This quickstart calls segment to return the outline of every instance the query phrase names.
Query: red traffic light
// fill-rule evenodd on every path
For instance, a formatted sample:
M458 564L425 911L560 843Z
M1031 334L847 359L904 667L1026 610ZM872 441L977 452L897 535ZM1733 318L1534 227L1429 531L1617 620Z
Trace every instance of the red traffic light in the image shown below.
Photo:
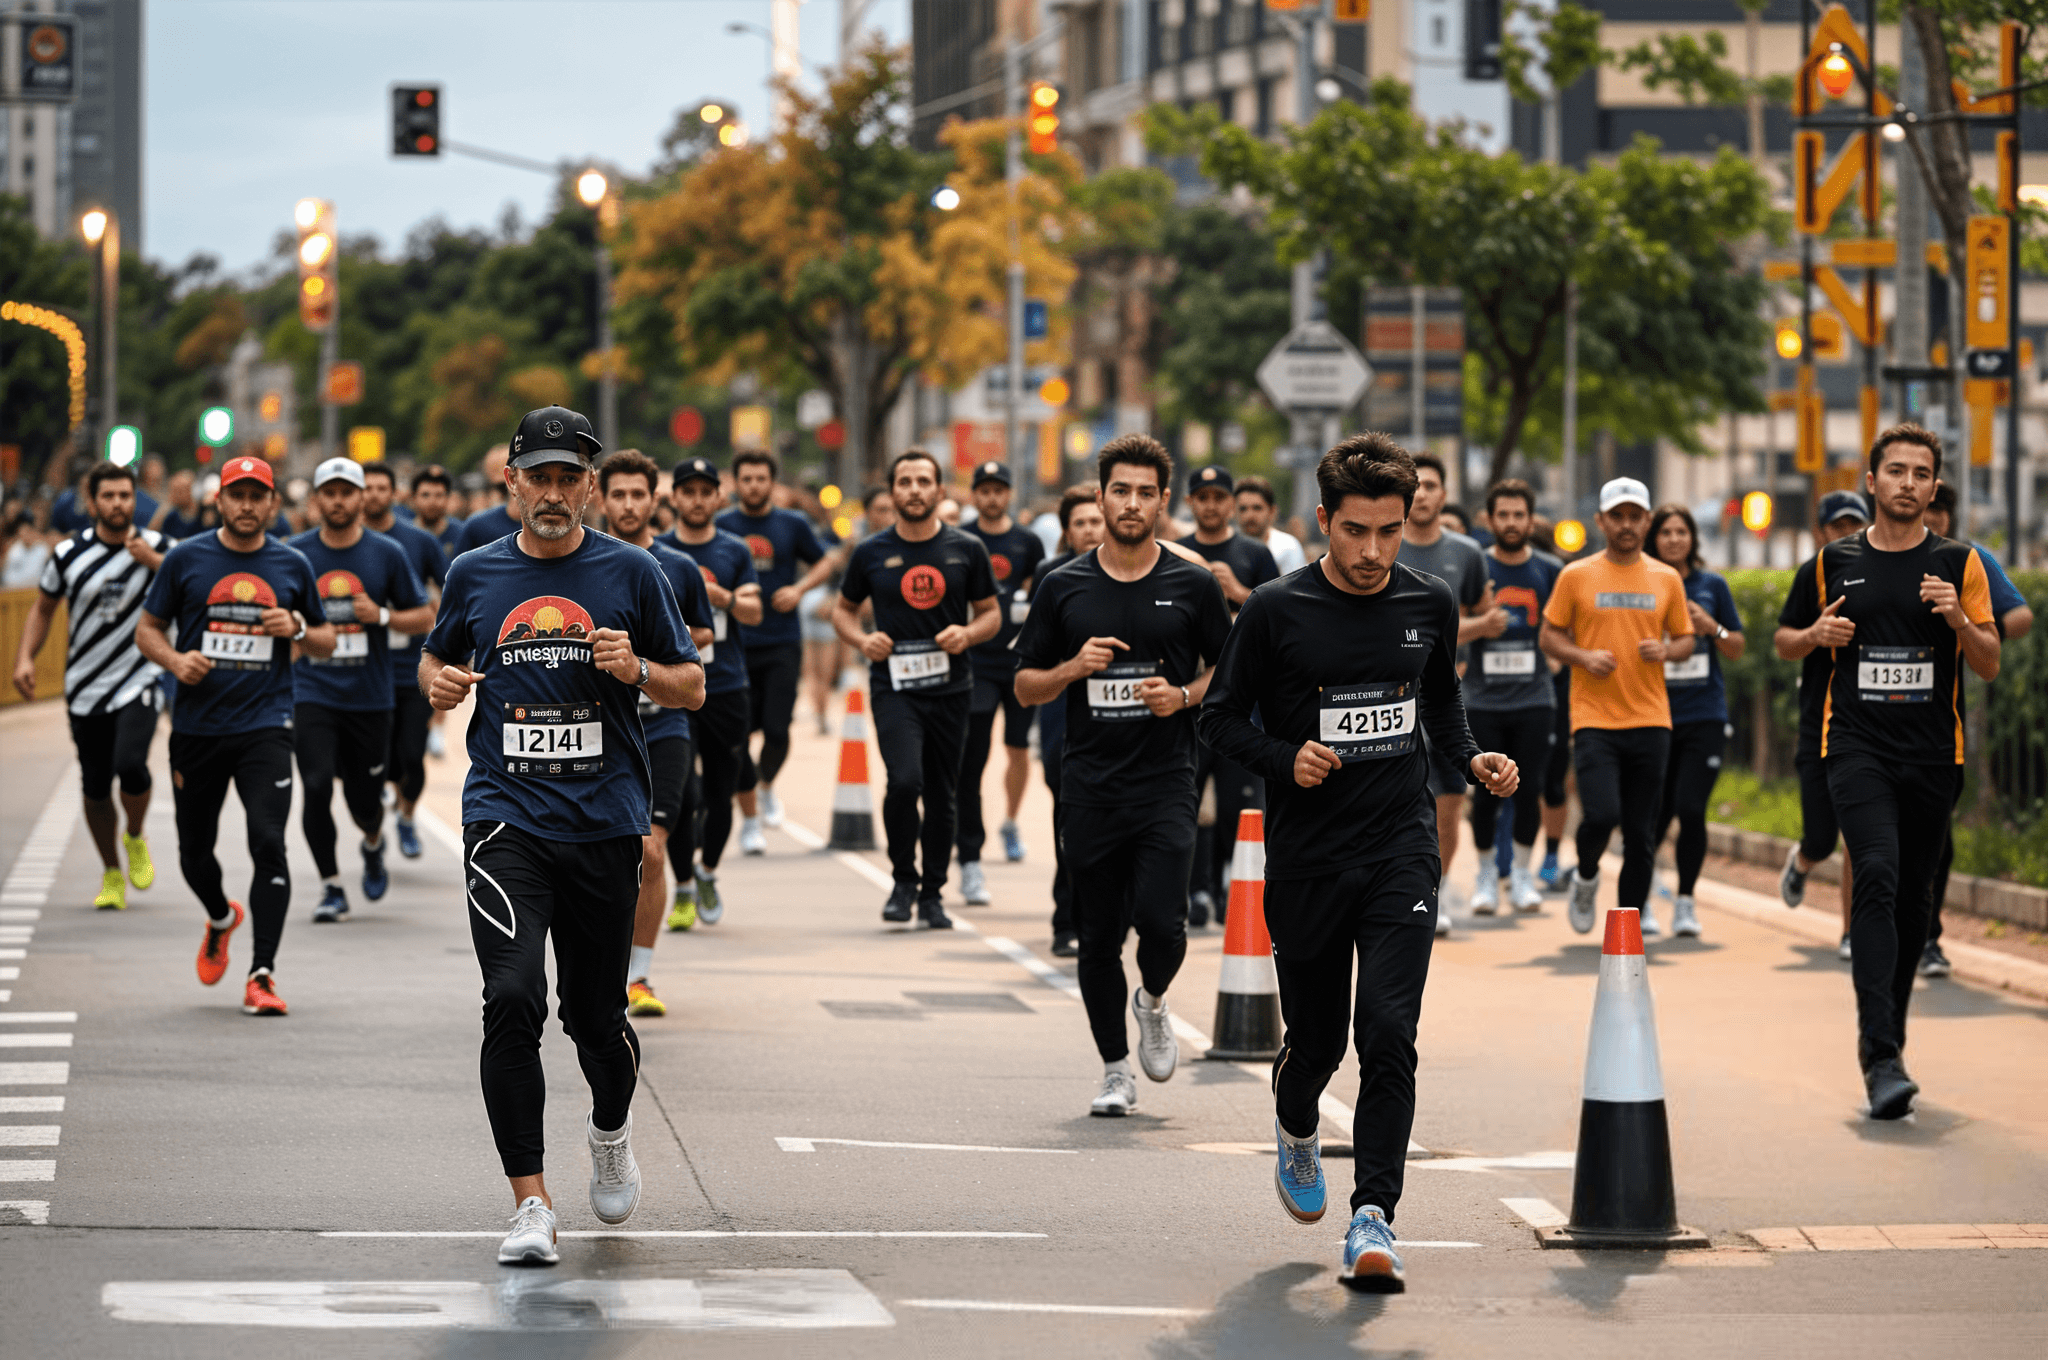
M436 101L436 92L430 89L421 89L414 94L414 103L421 108L432 106Z

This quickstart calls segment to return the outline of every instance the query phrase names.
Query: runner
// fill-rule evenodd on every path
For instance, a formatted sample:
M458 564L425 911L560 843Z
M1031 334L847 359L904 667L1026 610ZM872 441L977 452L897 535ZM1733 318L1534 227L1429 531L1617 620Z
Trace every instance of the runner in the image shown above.
M1788 591L1773 639L1774 650L1782 660L1800 660L1802 668L1798 684L1800 720L1795 753L1802 813L1802 836L1789 853L1780 878L1781 899L1791 908L1801 905L1811 869L1834 852L1839 829L1820 751L1823 716L1833 668L1833 653L1813 627L1794 627L1790 621L1801 614L1804 597L1796 585ZM1860 531L1871 522L1868 504L1861 492L1835 491L1821 498L1815 534L1817 548ZM1845 857L1838 886L1842 931L1837 957L1848 962L1853 954L1851 938L1852 870ZM1832 623L1821 632L1837 631Z
M513 500L507 499L502 508L488 506L461 522L455 536L452 557L519 532L522 527L517 506ZM495 487L503 481L510 453L509 445L496 445L487 452L480 466L486 488Z
M1796 575L1786 624L1798 631L1784 650L1796 657L1812 645L1832 648L1835 662L1822 714L1821 751L1832 801L1854 872L1851 928L1859 1036L1858 1054L1873 1119L1896 1119L1909 1112L1918 1088L1902 1065L1908 1004L1927 929L1928 892L1947 828L1964 757L1962 663L1987 681L1999 673L1999 646L1986 575L1974 550L1929 532L1923 517L1941 476L1942 446L1937 436L1913 425L1895 425L1876 437L1865 479L1877 513L1869 529L1826 544Z
M344 456L322 462L314 473L312 502L321 526L289 541L312 565L325 618L335 628L336 644L330 657L303 657L295 668L294 745L303 786L302 827L324 887L312 920L326 924L347 918L350 908L338 867L332 797L337 772L350 815L363 834L361 887L369 901L381 900L389 886L382 835L382 793L394 744L394 703L389 638L393 633L420 635L432 627L435 613L401 542L363 526L367 478L363 466Z
M678 897L691 880L696 807L689 795L694 767L692 717L680 708L664 708L643 695L637 704L650 767L650 828L643 840L639 888L627 975L628 1015L661 1017L667 1010L654 991L650 977L654 946L663 925L666 863L672 858L677 865ZM672 589L681 618L701 658L712 648L715 629L705 581L695 557L655 538L653 512L659 499L660 471L654 462L637 450L623 450L606 457L598 470L598 489L609 532L618 539L653 553Z
M1356 1029L1361 1083L1354 1118L1354 1180L1342 1273L1362 1289L1400 1293L1405 1279L1391 1226L1401 1194L1414 1108L1417 1025L1432 945L1441 873L1427 766L1432 756L1457 762L1499 799L1515 793L1517 766L1503 754L1479 753L1465 724L1455 660L1460 611L1446 584L1398 563L1402 530L1418 485L1413 458L1382 433L1350 437L1325 454L1317 467L1319 524L1330 550L1317 562L1253 593L1227 639L1199 721L1201 737L1265 776L1271 797L1265 902L1287 1034L1273 1069L1277 1146L1276 1183L1284 1208L1297 1222L1316 1223L1325 1211L1326 1189L1319 1151L1320 1098ZM1360 960L1355 1005L1351 985L1353 953Z
M1195 778L1198 795L1213 778L1213 817L1209 825L1198 825L1189 897L1188 925L1197 928L1206 927L1212 914L1222 924L1228 899L1227 876L1241 810L1265 807L1264 787L1257 775L1226 759L1206 744L1197 744ZM1194 532L1179 539L1179 546L1204 558L1223 591L1234 617L1252 589L1280 576L1272 553L1262 544L1235 531L1230 520L1236 508L1235 487L1230 473L1222 466L1210 465L1193 471L1188 482L1188 504L1196 525Z
M1017 660L1011 648L1028 607L1023 603L1046 555L1037 536L1010 518L1011 474L1001 462L990 461L977 466L970 487L978 518L964 530L981 540L990 555L1002 625L994 638L970 652L975 680L958 800L958 852L963 900L967 905L988 905L991 901L980 861L986 834L982 809L982 786L998 711L1003 719L1006 815L1000 829L1006 861L1020 862L1026 854L1017 822L1030 770L1029 744L1033 710L1018 701L1012 688Z
M868 658L876 739L886 771L883 821L894 882L882 919L892 923L908 922L913 911L931 929L952 929L941 899L954 839L955 802L973 687L966 649L994 637L1000 624L992 566L981 541L936 519L942 476L936 457L915 447L895 457L888 474L898 523L858 544L849 558L833 620L840 637ZM859 607L872 597L874 632L860 627ZM918 873L921 798L923 871Z
M1542 614L1561 567L1535 554L1530 543L1534 512L1534 492L1525 481L1509 479L1495 484L1487 494L1488 515L1495 541L1482 555L1493 598L1508 622L1498 635L1473 640L1463 682L1463 694L1474 741L1485 748L1502 750L1533 778L1518 787L1513 810L1509 899L1515 911L1540 911L1543 893L1533 874L1534 845L1541 826L1543 787L1532 775L1546 769L1554 737L1554 692L1549 667L1537 644ZM1482 786L1472 794L1471 822L1479 869L1470 902L1474 915L1492 915L1498 907L1500 870L1494 851L1499 802Z
M1646 538L1655 557L1681 575L1695 644L1690 658L1665 662L1665 681L1672 723L1669 753L1653 844L1661 847L1675 818L1679 828L1674 853L1677 879L1672 928L1674 936L1696 938L1701 934L1693 894L1707 850L1707 808L1721 769L1728 727L1722 659L1739 660L1745 649L1742 621L1725 579L1703 567L1694 517L1682 505L1668 504L1653 512ZM1646 906L1640 925L1645 936L1658 934L1658 925Z
M789 753L789 735L802 669L801 628L796 612L805 593L831 576L834 565L805 515L772 505L780 463L772 453L755 449L736 454L730 468L739 505L717 516L717 526L747 542L765 602L762 622L741 628L750 690L750 731L763 733L758 761L743 747L737 790L744 819L740 839L742 854L765 854L762 826L780 827L784 813L772 785Z
M558 406L528 412L515 433L505 486L524 526L519 534L458 557L421 660L420 682L437 709L451 711L475 694L462 812L470 930L484 980L482 1088L493 1135L517 1208L497 1259L514 1265L556 1262L555 1212L543 1178L544 1081L538 1047L548 1010L547 937L553 934L560 1016L593 1095L586 1126L592 1211L605 1224L625 1222L637 1206L642 1182L629 1142L640 1045L626 1014L625 988L649 808L650 767L636 703L644 695L663 707L694 708L703 701L703 674L660 567L649 554L581 525L595 485L590 462L602 450L586 417Z
M402 856L419 859L423 850L413 818L426 776L425 762L434 711L416 684L419 653L426 629L408 631L394 625L387 629L393 684L390 751L384 776L395 792L394 830ZM420 584L429 592L430 608L444 585L448 559L439 538L397 514L395 475L386 463L375 461L363 464L363 527L393 539L400 547Z
M1299 539L1275 525L1277 501L1271 482L1263 476L1251 475L1235 480L1235 503L1238 531L1247 537L1266 546L1273 556L1279 573L1285 574L1306 564L1305 550Z
M464 521L450 514L450 503L454 487L452 478L446 469L436 464L430 464L415 472L411 485L411 500L415 526L434 537L440 545L446 559L452 560Z
M92 905L100 909L124 910L128 883L142 891L154 884L155 870L144 833L153 782L147 763L162 697L160 668L138 651L134 631L143 601L170 542L162 532L134 525L136 479L129 469L101 461L86 477L86 498L92 525L58 542L40 575L38 596L25 621L15 661L14 684L25 700L35 699L37 658L59 604L67 606L65 701L72 738L78 755L84 818L103 865L102 883ZM120 823L112 796L116 775L127 830L116 840ZM124 879L121 852L128 858Z
M678 882L666 924L672 931L719 923L725 910L716 873L731 832L734 795L746 751L751 700L745 651L732 625L758 624L764 611L753 558L745 541L713 524L723 498L716 467L699 456L685 461L672 474L671 498L677 517L675 529L657 540L696 559L712 609L713 641L703 652L707 697L693 719L695 753L702 767L698 797L691 799L702 825L688 841L672 841L670 858ZM696 865L674 852L695 842L703 862Z
M209 917L195 966L202 985L216 985L227 968L230 938L246 917L243 904L225 897L215 848L220 812L231 782L244 808L253 869L247 911L254 916L254 942L242 1010L257 1017L287 1014L274 982L275 959L291 898L285 831L292 785L294 700L293 645L306 657L326 658L336 649L336 631L324 616L312 567L303 554L265 534L279 506L271 465L260 457L231 459L221 474L219 529L179 544L168 552L144 600L134 639L142 655L176 678L169 753L182 875Z
M1642 552L1651 506L1647 487L1633 478L1616 478L1601 487L1597 523L1606 541L1602 554L1569 563L1560 574L1546 608L1539 644L1547 655L1574 669L1570 696L1573 754L1582 811L1567 919L1583 935L1594 927L1601 860L1616 826L1622 829L1624 862L1618 886L1618 907L1643 913L1644 934L1654 932L1646 907L1654 866L1654 834L1671 739L1663 663L1690 657L1695 640L1682 582L1676 571Z
M1108 533L1096 485L1068 487L1062 494L1057 513L1061 530L1057 556L1042 566L1031 584L1033 601L1050 572L1101 545ZM1037 706L1042 771L1053 802L1053 824L1059 826L1062 765L1066 728L1065 703L1057 699ZM1054 903L1051 952L1058 957L1078 957L1079 947L1074 925L1071 880L1058 835L1054 840L1055 871L1051 891Z

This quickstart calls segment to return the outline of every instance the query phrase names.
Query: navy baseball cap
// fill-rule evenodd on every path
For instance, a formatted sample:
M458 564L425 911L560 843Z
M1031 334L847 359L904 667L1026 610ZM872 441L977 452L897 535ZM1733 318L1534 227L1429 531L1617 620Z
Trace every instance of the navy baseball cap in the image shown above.
M1861 494L1853 491L1840 490L1826 493L1820 501L1817 522L1824 526L1843 518L1852 518L1868 524L1871 517L1867 503Z
M1205 489L1217 489L1227 493L1234 493L1234 481L1227 469L1217 465L1209 465L1193 471L1189 477L1188 490L1190 495Z
M985 482L994 481L1008 487L1013 485L1011 473L1005 465L998 461L990 460L977 466L972 476L971 487L977 487Z
M672 474L672 487L679 488L688 480L699 479L707 481L715 487L720 484L720 475L716 467L707 459L700 456L687 459L676 467Z
M549 406L529 412L522 418L509 446L509 465L520 470L555 462L564 462L587 468L603 449L588 418L579 413L560 406Z

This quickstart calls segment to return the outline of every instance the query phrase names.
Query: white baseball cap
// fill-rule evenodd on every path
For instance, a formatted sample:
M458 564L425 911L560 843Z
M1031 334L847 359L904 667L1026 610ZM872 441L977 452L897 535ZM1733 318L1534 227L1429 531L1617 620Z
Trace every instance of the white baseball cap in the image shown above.
M336 480L346 481L359 488L366 487L366 479L360 464L347 457L335 457L323 461L316 469L312 482L316 489Z
M1598 503L1600 512L1605 513L1621 505L1633 503L1648 511L1653 509L1648 488L1639 480L1623 477L1608 481L1601 489Z

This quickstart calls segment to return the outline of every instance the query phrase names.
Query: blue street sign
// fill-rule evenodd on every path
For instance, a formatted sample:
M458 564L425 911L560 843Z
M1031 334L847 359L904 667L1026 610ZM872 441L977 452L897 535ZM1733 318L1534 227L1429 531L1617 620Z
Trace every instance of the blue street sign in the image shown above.
M1049 332L1049 311L1047 303L1042 300L1026 299L1023 308L1023 322L1025 339L1045 339Z

